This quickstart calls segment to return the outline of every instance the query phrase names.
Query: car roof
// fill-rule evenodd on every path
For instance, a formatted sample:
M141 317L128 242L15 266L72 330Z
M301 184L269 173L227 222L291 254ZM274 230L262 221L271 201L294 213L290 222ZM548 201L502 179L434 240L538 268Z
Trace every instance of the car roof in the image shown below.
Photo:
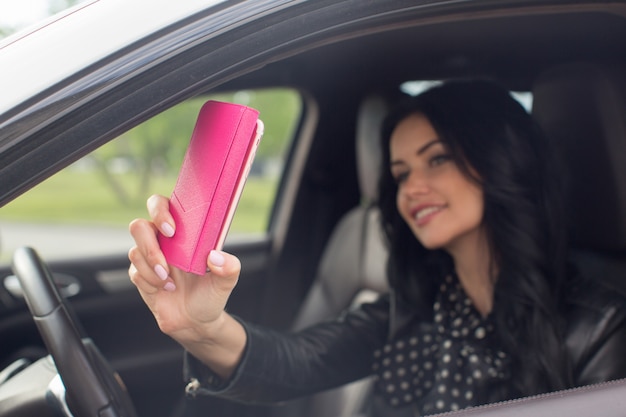
M209 9L224 1L216 0L198 0L175 3L161 0L151 1L90 0L80 3L76 6L51 17L0 42L0 62L2 62L4 75L0 80L0 88L4 93L0 98L0 108L2 113L31 96L47 89L76 73L134 43L145 39L167 27L175 24L203 10ZM150 18L145 18L146 11L150 11Z

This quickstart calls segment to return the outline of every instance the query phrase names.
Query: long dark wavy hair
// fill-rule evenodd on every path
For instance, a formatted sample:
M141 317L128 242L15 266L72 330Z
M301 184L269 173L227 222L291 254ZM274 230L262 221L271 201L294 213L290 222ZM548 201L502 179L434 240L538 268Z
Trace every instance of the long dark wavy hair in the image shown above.
M484 198L484 224L492 257L498 272L494 278L494 301L492 313L502 348L511 356L513 395L529 395L570 387L572 383L570 367L565 353L563 315L560 309L567 271L565 230L563 210L563 189L558 162L550 145L530 115L507 91L490 80L450 81L407 100L391 111L383 126L383 159L379 193L383 227L388 241L390 252L388 274L391 286L402 300L422 309L424 314L431 314L437 285L441 278L454 267L451 257L442 250L428 250L421 245L397 211L396 202L397 186L390 172L389 142L393 130L398 123L411 114L420 113L428 119L462 173L482 187Z

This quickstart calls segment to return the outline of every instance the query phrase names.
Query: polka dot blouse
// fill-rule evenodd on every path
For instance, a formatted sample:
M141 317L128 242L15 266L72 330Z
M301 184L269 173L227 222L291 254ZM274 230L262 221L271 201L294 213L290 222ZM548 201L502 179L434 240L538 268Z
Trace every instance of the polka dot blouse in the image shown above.
M456 410L479 404L479 388L509 379L507 354L493 348L494 344L493 325L489 319L481 316L463 290L456 277L447 276L442 284L433 308L435 326L427 330L418 325L405 335L394 340L375 352L373 366L376 377L376 394L394 408L411 407L414 411L413 415L424 415Z

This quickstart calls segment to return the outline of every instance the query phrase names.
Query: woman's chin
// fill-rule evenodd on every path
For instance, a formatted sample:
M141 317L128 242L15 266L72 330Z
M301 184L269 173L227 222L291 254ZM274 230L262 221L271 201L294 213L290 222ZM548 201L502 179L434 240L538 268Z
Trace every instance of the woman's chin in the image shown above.
M420 242L423 247L429 250L435 250L443 248L445 245L445 241L444 241L440 239L424 237L418 237L418 241Z

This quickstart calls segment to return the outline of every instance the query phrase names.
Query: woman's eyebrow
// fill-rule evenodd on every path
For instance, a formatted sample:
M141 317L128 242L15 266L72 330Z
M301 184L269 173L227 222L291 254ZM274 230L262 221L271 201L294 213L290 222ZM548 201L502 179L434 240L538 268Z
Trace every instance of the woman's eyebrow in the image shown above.
M393 168L395 166L406 165L404 161L400 160L394 160L390 161L390 168Z
M438 139L435 139L431 141L422 146L417 152L417 155L421 155L422 154L429 148L435 144L440 143L442 142Z
M427 143L417 150L416 155L420 155L424 153L428 149L432 146L436 144L442 142L438 139L433 139L433 140ZM400 165L404 165L407 163L401 159L397 159L399 160L391 160L390 163L390 167L392 167Z

